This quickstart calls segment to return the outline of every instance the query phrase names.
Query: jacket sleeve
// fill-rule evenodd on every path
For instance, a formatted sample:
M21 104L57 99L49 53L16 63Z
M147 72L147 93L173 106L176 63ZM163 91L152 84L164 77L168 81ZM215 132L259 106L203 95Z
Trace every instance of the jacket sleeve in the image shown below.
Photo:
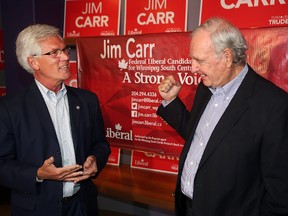
M21 162L21 158L16 158L21 156L17 154L16 144L17 140L13 131L13 126L9 110L4 104L3 100L0 100L0 184L5 186L14 190L20 191L24 193L36 193L36 179L37 167L22 161Z
M96 141L94 149L94 154L96 158L97 162L98 170L97 175L99 175L100 171L104 168L108 160L108 158L111 152L110 146L107 140L106 139L106 135L105 131L103 118L99 103L98 101L97 104L97 108L95 126L95 133Z
M185 139L185 130L187 123L189 120L190 114L186 107L180 99L181 98L177 97L170 103L166 106L164 107L162 104L158 107L157 114L158 115L173 128L177 131L180 136L181 136Z

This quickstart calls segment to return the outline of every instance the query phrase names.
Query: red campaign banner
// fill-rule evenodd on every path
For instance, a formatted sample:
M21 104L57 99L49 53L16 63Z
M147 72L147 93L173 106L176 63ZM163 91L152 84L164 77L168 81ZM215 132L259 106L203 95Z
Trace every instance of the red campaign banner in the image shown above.
M72 38L92 36L98 36L105 35L103 36L114 35L119 35L120 27L120 16L121 0L111 0L107 1L95 0L66 0L65 3L64 26L64 38Z
M4 58L4 53L3 38L3 31L4 30L0 29L0 70L3 70L4 68L4 61L5 63Z
M184 141L170 126L163 122L161 118L156 115L156 111L162 100L158 92L158 86L163 79L168 75L174 75L183 84L181 92L179 96L186 104L188 108L191 108L194 94L200 79L198 75L191 73L191 61L189 57L189 51L190 33L186 32L182 33L154 34L127 36L83 38L78 38L76 41L78 64L78 87L88 89L96 93L99 97L103 114L104 121L106 128L106 136L112 146L131 149L135 149L163 154L179 155L183 145Z
M247 53L247 62L253 67L255 71L281 88L288 92L288 34L288 27L275 27L271 28L249 29L243 29L241 31L246 39L249 46Z
M199 21L202 23L209 18L214 16L218 16L223 17L227 19L240 28L248 28L271 27L288 26L288 0L226 0L216 1L206 0L202 0L201 3L200 13L200 17Z
M182 33L169 33L126 36L80 38L76 40L77 50L79 87L93 91L99 96L106 129L106 136L112 146L174 156L178 156L181 151L184 142L174 130L155 114L157 108L161 103L161 98L158 92L158 86L165 76L172 74L182 83L182 89L179 96L186 105L188 110L191 109L196 88L200 80L198 75L191 73L191 63L189 52L190 32ZM287 56L288 50L288 27L276 27L272 28L252 29L241 30L249 45L247 61L260 75L272 81L281 88L288 92L288 60Z
M141 34L148 33L173 32L183 32L187 30L187 20L188 4L188 0L136 0L126 0L125 3L126 7L125 8L124 34L129 35Z
M121 149L116 147L110 147L111 149L111 153L108 159L108 160L107 164L117 166L121 165L120 164L120 157Z
M168 173L174 174L178 174L178 169L179 157L166 155L151 153L149 152L135 151L136 150L132 151L131 160L131 164L129 165L133 168L137 168L140 169L149 170Z
M6 87L4 86L0 86L0 97L3 96L7 95L6 94Z
M67 80L65 82L66 85L77 88L78 87L77 76L77 62L75 61L70 61L70 67L71 77ZM120 163L120 154L121 148L111 147L111 153L108 159L108 160L107 164L114 165L119 165ZM1 95L1 86L0 88L0 97Z

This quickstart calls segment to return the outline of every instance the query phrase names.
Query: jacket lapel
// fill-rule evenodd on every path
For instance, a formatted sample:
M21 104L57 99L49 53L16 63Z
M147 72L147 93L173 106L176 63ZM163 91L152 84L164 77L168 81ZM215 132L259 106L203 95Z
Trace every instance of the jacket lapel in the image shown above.
M58 143L56 132L51 118L47 107L42 95L35 82L33 82L33 83L30 87L30 91L31 95L30 100L31 98L31 104L33 104L35 109L35 113L33 114L32 112L32 115L36 115L34 117L39 119L39 120L45 129L46 128L47 133L51 134L51 137L54 137L56 142Z
M200 163L199 168L204 164L209 157L214 151L221 142L222 139L228 134L230 130L242 115L249 107L249 98L251 97L255 80L255 72L252 72L250 67L247 74L236 93L229 105L220 119L213 132L208 142Z
M78 135L80 120L80 113L82 108L81 105L80 101L77 96L71 89L69 86L66 86L69 106L70 119L72 136L73 140L74 148L76 149L78 141Z

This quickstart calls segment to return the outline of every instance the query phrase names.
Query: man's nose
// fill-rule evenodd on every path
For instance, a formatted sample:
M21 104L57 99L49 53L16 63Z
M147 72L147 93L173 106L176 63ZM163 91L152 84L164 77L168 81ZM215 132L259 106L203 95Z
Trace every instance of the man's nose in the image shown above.
M192 59L191 68L191 72L196 73L198 70L199 72L199 65L197 61Z

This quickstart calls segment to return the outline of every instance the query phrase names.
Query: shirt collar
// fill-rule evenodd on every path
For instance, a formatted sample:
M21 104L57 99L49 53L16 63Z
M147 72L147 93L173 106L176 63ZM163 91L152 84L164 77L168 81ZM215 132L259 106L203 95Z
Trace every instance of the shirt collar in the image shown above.
M220 87L213 88L209 87L209 89L212 93L213 95L217 93L218 92L223 92L225 96L227 99L231 99L234 95L242 82L248 71L248 65L246 64L242 70L236 77L226 84L224 86Z
M64 83L63 82L61 88L57 93L57 94L54 92L50 90L38 81L35 78L35 81L39 89L43 96L44 93L50 100L51 98L51 96L54 95L58 98L60 98L65 95L66 95L67 91L66 87Z

